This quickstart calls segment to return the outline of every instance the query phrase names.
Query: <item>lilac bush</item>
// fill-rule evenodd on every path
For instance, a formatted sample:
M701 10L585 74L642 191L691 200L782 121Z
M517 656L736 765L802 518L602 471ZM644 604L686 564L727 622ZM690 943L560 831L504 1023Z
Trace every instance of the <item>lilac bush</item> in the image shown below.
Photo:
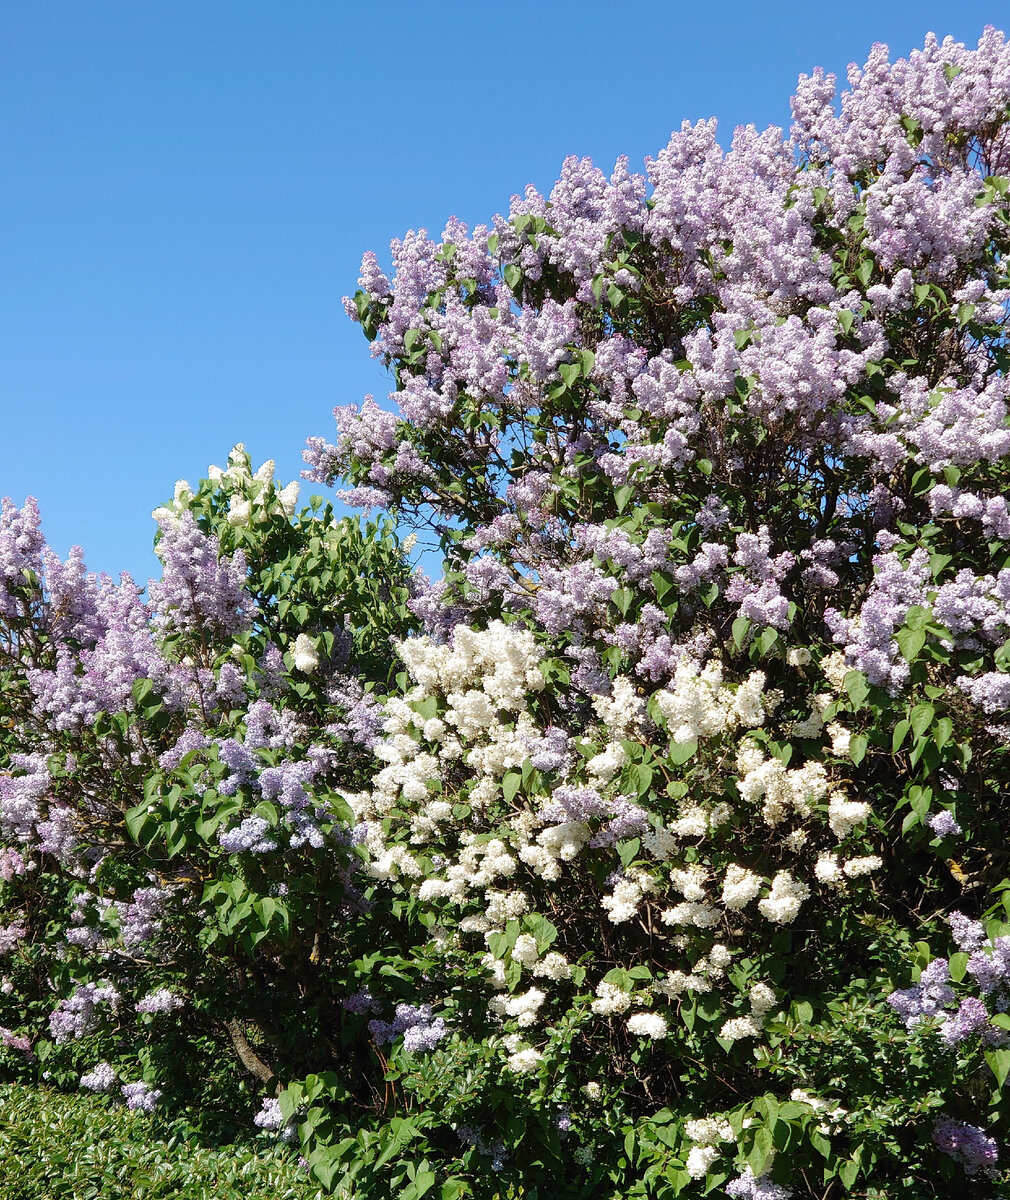
M896 62L878 45L842 92L820 70L799 80L790 130L739 128L724 151L709 120L683 126L641 172L569 158L549 195L530 187L487 224L394 240L390 270L368 253L349 310L396 384L388 400L338 408L336 437L308 439L305 476L384 520L338 522L319 497L296 513L298 484L280 485L241 450L155 512L163 577L146 588L87 574L80 551L61 562L45 545L33 501L0 513L0 654L5 706L0 801L0 1005L6 1070L100 1092L153 1120L211 1113L294 1143L323 1187L359 1197L689 1197L996 1196L1004 1170L1010 1064L1010 893L1003 805L1010 738L1010 520L1007 509L1010 47L990 28L975 49L937 38Z

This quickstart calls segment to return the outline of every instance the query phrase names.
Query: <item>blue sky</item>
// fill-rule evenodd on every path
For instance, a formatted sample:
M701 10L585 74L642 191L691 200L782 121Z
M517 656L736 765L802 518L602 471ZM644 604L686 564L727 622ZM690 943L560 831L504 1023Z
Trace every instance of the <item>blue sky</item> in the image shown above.
M61 554L80 542L92 569L153 574L151 509L170 495L177 477L197 478L241 439L257 462L273 456L283 480L297 476L305 436L332 432L331 407L390 390L363 337L343 316L341 296L354 290L361 253L419 225L438 233L451 213L471 223L486 220L529 182L548 189L566 153L589 155L607 169L621 152L636 164L662 146L684 117L718 116L724 142L738 122L785 124L795 76L819 64L841 73L879 40L904 55L931 30L974 44L986 23L1010 25L1010 6L996 3L690 3L655 0L513 0L511 4L262 0L44 0L0 0L0 468L0 494L38 496L50 541Z

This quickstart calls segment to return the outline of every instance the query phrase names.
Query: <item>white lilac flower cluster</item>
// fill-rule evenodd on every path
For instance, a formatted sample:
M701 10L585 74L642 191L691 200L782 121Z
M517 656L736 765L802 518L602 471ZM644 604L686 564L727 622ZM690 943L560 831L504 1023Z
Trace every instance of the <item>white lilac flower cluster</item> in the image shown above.
M459 906L458 934L437 941L443 952L455 953L461 935L482 934L487 948L483 960L491 993L487 1015L511 1030L508 1069L521 1073L534 1070L541 1053L520 1038L542 1023L556 989L572 981L572 966L565 954L545 950L528 930L503 938L505 928L531 914L537 884L557 884L583 854L637 836L652 865L631 864L611 872L598 902L603 920L618 927L646 918L669 931L671 952L686 953L721 926L736 932L751 910L772 924L790 925L812 893L803 876L834 889L880 866L879 857L866 855L839 860L823 849L812 868L798 859L825 811L829 830L840 843L868 818L868 803L849 800L821 761L793 767L758 741L781 696L764 694L765 674L754 670L740 685L725 681L721 664L682 661L670 686L646 697L623 675L593 697L593 711L602 723L577 739L537 724L532 703L545 687L537 645L529 632L495 621L484 631L457 627L451 645L426 636L409 639L397 647L414 684L403 698L387 701L371 791L346 796L355 814L354 840L367 851L366 872L377 881L398 878L410 885L422 902ZM675 815L663 821L621 789L622 774L645 731L652 705L676 742L729 743L739 807L726 800L703 802L686 793ZM644 1004L645 1009L625 1016L628 1033L659 1042L669 1034L669 1018L649 1006L720 986L733 951L720 941L698 950L638 994L610 978L598 981L589 1008L595 1017L607 1020ZM713 842L722 826L752 815L782 836L781 848L796 861L767 877L744 862L729 861L721 867L684 859L688 846ZM764 983L751 987L749 1015L728 1017L719 1034L730 1041L758 1037L776 996ZM531 746L554 784L507 802L503 780L531 757ZM461 824L450 797L455 789L471 817ZM838 752L844 740L837 727L825 731ZM425 849L437 841L437 857Z
M759 982L751 987L749 992L750 1014L731 1018L720 1027L719 1036L731 1041L760 1036L766 1016L776 1005L777 1001L774 990L767 984Z
M735 1141L731 1125L722 1117L709 1117L685 1121L684 1132L693 1145L686 1158L685 1167L692 1179L704 1178L713 1164L721 1156L720 1144Z

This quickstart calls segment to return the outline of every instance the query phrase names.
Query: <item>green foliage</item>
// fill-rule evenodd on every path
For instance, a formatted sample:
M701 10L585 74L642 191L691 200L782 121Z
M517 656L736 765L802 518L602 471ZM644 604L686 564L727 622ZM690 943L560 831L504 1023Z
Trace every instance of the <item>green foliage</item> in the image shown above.
M276 1150L263 1141L224 1145L202 1144L199 1135L181 1136L95 1097L62 1095L44 1087L0 1086L0 1175L4 1200L322 1200L318 1185L310 1181L291 1154Z

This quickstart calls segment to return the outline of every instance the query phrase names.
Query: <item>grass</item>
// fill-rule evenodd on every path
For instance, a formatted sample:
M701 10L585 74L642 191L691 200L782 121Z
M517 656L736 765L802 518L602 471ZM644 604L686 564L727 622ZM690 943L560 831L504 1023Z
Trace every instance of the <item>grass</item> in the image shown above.
M132 1113L100 1097L72 1095L17 1085L1 1085L0 1090L0 1197L4 1200L321 1200L323 1194L311 1183L294 1156L264 1141L224 1146L206 1146L189 1139L159 1138L152 1119Z

